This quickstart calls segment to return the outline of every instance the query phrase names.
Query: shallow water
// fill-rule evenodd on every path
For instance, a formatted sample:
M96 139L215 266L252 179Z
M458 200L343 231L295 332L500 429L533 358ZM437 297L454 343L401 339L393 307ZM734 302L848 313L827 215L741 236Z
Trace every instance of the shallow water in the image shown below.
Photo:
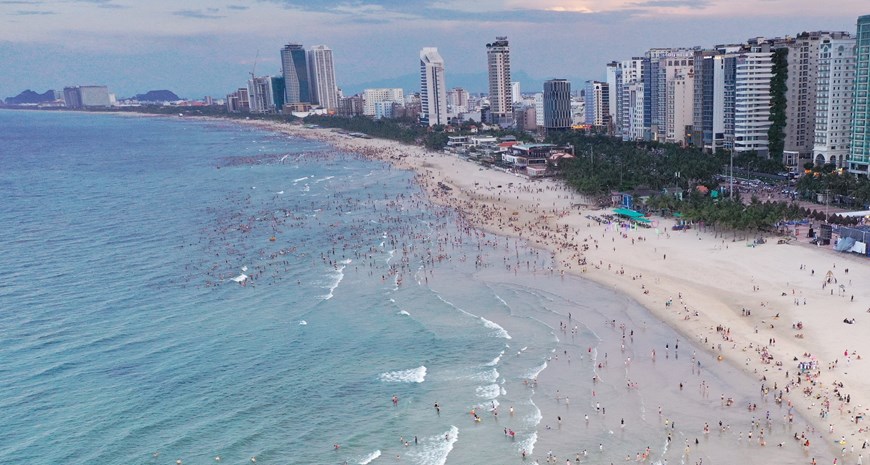
M523 447L542 462L549 448L562 458L588 448L588 461L615 462L650 445L656 457L679 463L682 446L665 449L665 428L656 411L658 404L673 421L676 444L699 435L707 418L730 422L730 431L711 433L684 462L722 463L732 456L751 463L790 463L803 455L796 447L775 448L780 439L770 438L766 449L736 441L735 431L749 431L746 410L720 408L719 392L729 392L741 406L751 400L781 421L781 410L758 400L756 384L728 365L718 364L699 351L702 376L691 374L691 343L680 341L679 359L664 359L660 348L678 337L633 302L581 279L547 276L548 256L517 241L468 230L449 212L425 202L410 173L334 151L322 144L218 123L84 114L0 111L0 193L3 197L0 272L6 279L0 290L0 406L6 424L0 436L0 463L205 463L217 456L228 462L294 463L377 463L395 460L418 464L519 462ZM622 353L620 331L606 323L613 318L636 330ZM597 401L608 412L586 425L579 419ZM558 330L570 311L578 334ZM562 429L543 415L564 409ZM608 366L596 371L590 355L608 356ZM555 401L555 390L572 393L569 407ZM699 377L711 385L709 398L699 396ZM626 378L639 381L640 389L625 391ZM243 274L252 277L243 287L231 279ZM654 365L647 355L653 346L660 352ZM505 439L503 428L515 430L516 440ZM591 376L600 373L593 401ZM469 413L474 407L482 419L475 423ZM675 386L678 379L687 382L682 394ZM539 386L525 384L538 374ZM489 410L499 405L497 421Z

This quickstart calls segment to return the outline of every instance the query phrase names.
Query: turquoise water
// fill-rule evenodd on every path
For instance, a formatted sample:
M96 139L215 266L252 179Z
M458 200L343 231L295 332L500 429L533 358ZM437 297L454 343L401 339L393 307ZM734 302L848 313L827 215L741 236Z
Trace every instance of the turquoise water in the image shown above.
M587 351L619 353L619 338L608 322L616 318L638 329L637 357L676 338L635 303L579 279L548 277L549 258L517 241L480 233L462 224L453 214L425 201L411 174L309 141L215 122L65 113L0 111L0 245L0 357L0 463L65 464L198 463L251 463L360 463L401 462L428 465L448 463L519 463L523 448L544 462L541 448L567 442L541 429L554 386L529 387L523 380L546 374L556 348L574 353L578 379L589 380L596 369ZM596 398L576 398L577 409L599 401L645 428L614 436L608 423L577 431L571 454L603 442L607 447L598 460L614 460L655 442L662 456L669 454L650 408L664 404L682 422L701 422L719 398L689 400L667 391L672 372L684 376L690 365L673 362L605 376ZM743 401L756 398L752 381L723 366L706 380ZM636 397L621 390L627 376L648 381L653 388ZM734 457L727 433L708 456ZM557 329L571 311L579 330L571 336ZM716 413L735 423L749 420L735 411ZM483 413L481 423L470 420L471 408ZM505 440L503 427L516 431L516 440ZM492 406L500 406L501 418L491 416ZM758 453L747 448L741 460Z

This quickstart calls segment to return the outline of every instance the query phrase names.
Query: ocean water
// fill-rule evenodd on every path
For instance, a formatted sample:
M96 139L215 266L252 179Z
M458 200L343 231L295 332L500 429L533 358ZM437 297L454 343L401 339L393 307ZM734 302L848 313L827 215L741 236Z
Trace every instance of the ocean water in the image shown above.
M521 452L543 463L549 449L563 461L588 448L583 463L616 462L649 446L657 462L791 463L825 451L816 444L806 452L787 438L807 428L799 416L793 425L781 421L786 409L759 395L757 384L730 365L717 363L686 340L664 360L662 348L680 338L636 303L586 281L550 273L550 256L519 241L476 231L450 211L427 202L410 173L332 149L324 144L222 123L172 119L65 113L0 111L0 245L0 413L0 463L130 464L221 463L405 463L419 464L522 463ZM791 441L784 448L754 446L743 438L753 417L763 418L770 410L769 442ZM759 402L758 412L720 406L719 392L733 396L739 405ZM691 455L683 455L683 445L697 436L703 439ZM714 434L702 435L703 422L710 421ZM729 429L720 432L713 422L723 418ZM589 411L594 417L589 425L579 419ZM621 324L635 333L623 340ZM647 355L653 347L660 351L655 362ZM700 395L699 380L712 388ZM552 411L566 421L559 427ZM566 392L577 393L566 405Z

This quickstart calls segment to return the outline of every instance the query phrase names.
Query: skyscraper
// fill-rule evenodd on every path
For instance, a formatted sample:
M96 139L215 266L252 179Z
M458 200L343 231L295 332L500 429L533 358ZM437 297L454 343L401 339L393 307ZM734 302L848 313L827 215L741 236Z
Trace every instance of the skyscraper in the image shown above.
M520 82L516 81L511 83L511 97L512 103L519 103L523 100L521 91L521 87Z
M585 124L601 127L605 127L609 126L610 118L609 110L610 106L609 84L605 82L595 81L587 81L585 88Z
M614 61L606 65L606 71L607 81L609 88L610 95L609 106L609 113L611 120L611 134L617 137L621 137L622 133L622 88L623 84L622 69L622 62Z
M257 77L253 77L248 82L249 109L251 113L271 113L275 111L274 100L272 92L272 80L271 76Z
M856 60L852 122L849 161L849 171L867 176L870 163L870 15L859 16L857 23L856 48Z
M553 79L544 82L543 87L543 99L544 127L546 131L561 130L565 130L571 127L572 123L571 104L571 93L570 82L564 79Z
M447 107L447 91L444 73L444 62L436 47L425 47L420 51L421 101L421 110L420 119L421 123L431 126L448 124Z
M694 146L707 150L715 151L713 122L714 110L714 57L721 53L716 50L700 50L695 52L693 60L694 67L693 130L692 142Z
M511 87L510 52L507 37L497 37L495 42L486 44L487 51L490 109L490 122L504 126L510 125L513 119Z
M784 46L788 48L787 63L787 79L785 95L787 101L783 148L784 152L797 153L803 158L808 158L814 147L814 137L817 82L819 67L819 46L822 38L830 34L823 32L803 32L793 39L785 41Z
M748 51L743 52L737 57L735 79L734 152L743 152L754 151L759 155L767 157L769 153L768 144L768 131L771 125L771 80L773 76L773 67L771 43L763 38L749 40Z
M815 110L813 158L816 165L829 163L839 167L845 167L849 149L854 95L853 90L855 79L855 39L846 33L824 34L817 48L818 73L815 97Z
M308 52L308 67L310 74L311 81L312 101L318 104L325 109L330 110L336 110L338 107L338 101L337 88L336 84L332 50L328 47L324 45L317 45L312 47Z
M281 51L282 66L283 74L285 81L285 104L293 105L303 103L311 103L309 75L305 51L302 45L290 43L286 45Z

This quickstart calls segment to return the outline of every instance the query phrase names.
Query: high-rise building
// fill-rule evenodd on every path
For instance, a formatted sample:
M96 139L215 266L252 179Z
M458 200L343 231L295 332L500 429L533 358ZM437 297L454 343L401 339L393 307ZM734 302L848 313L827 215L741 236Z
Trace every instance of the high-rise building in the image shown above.
M666 130L665 141L673 143L684 144L688 142L689 129L692 125L693 115L694 81L693 70L689 69L687 73L678 75L666 81L667 89L666 109L664 126Z
M107 86L76 86L74 87L65 87L63 93L65 106L72 109L91 108L102 108L112 106L112 101Z
M272 80L270 76L254 77L248 81L248 93L250 113L272 113L276 109L272 92Z
M521 103L523 100L521 92L521 87L520 82L516 81L511 82L511 97L512 103L516 104L517 103Z
M376 116L376 103L381 102L395 102L402 103L404 100L404 93L402 88L378 88L376 89L365 89L363 92L364 105L362 114L368 116Z
M585 101L585 124L601 127L605 128L609 126L610 120L609 108L610 96L608 83L599 81L586 81L584 97Z
M283 76L285 80L285 104L289 105L308 104L312 103L308 67L306 53L302 45L290 43L286 45L281 51L282 66Z
M622 62L614 61L606 65L606 80L609 87L610 94L609 107L609 114L611 118L611 134L617 137L621 137L622 133L622 87L623 83L622 72Z
M277 110L283 109L285 101L285 80L283 76L272 76L271 79L272 94L274 107Z
M447 96L448 108L448 114L455 116L468 112L469 99L469 95L468 91L460 87L455 87L455 88L448 90Z
M849 159L849 171L857 174L868 175L868 166L870 166L870 15L859 16L857 23L856 46L856 61L853 106L853 117L851 127L851 131Z
M246 88L239 88L234 92L227 95L226 99L227 111L231 113L246 113L250 111L250 103L248 89Z
M310 77L312 96L312 102L316 103L326 110L336 110L338 107L338 98L333 59L333 54L331 49L324 45L317 45L312 47L308 52L308 68L310 73Z
M67 108L72 109L78 109L82 108L81 98L78 87L65 87L63 91L64 99L64 103Z
M714 57L721 52L714 50L700 50L695 52L693 61L694 67L693 131L692 144L696 147L706 150L713 150L713 124L714 104L713 100L714 90Z
M537 128L544 128L544 102L543 93L536 93L534 96L535 120Z
M682 135L676 139L683 139L685 128L675 128L667 125L674 120L668 116L668 110L675 111L677 115L686 111L679 105L690 105L688 110L691 115L694 96L681 95L676 107L674 100L668 90L685 88L685 82L676 86L672 84L674 80L684 80L694 72L694 53L697 49L669 49L665 52L659 52L657 60L651 61L651 73L654 73L652 85L656 86L652 96L656 97L652 105L653 123L651 129L652 137L658 141L683 142L673 139L674 134ZM693 125L690 120L687 125Z
M564 79L553 79L544 82L543 87L543 125L546 131L563 130L570 128L572 124L571 103L571 93L570 82Z
M855 77L855 49L856 39L845 33L824 34L820 39L818 46L818 73L815 99L815 112L813 159L816 164L832 164L839 168L846 167L849 154L853 107Z
M734 152L744 152L753 151L762 156L768 156L768 131L771 125L770 117L771 111L771 80L773 76L773 67L771 43L763 38L750 39L747 49L737 57L735 77Z
M621 107L618 111L621 119L620 125L623 140L643 140L648 133L649 128L647 124L650 107L646 104L645 73L648 66L648 60L640 57L635 57L630 59L622 61L622 84L620 89L621 95L620 101Z
M718 50L720 54L713 56L712 96L712 139L709 148L714 153L721 149L732 150L734 137L734 118L737 52L742 48L739 46L720 46Z
M513 107L510 61L510 51L507 37L497 37L495 42L486 44L487 52L490 109L489 114L491 123L506 126L513 124Z
M831 35L825 32L805 32L800 34L793 39L785 41L784 46L788 48L787 63L786 100L786 125L784 129L784 139L783 152L798 153L800 158L808 158L813 151L814 143L817 83L820 53L819 48L822 38Z
M644 121L643 125L646 129L642 138L655 140L663 139L663 127L665 115L664 111L658 112L659 108L664 109L664 95L666 91L666 83L659 79L661 59L671 53L673 49L665 48L653 48L646 51L642 61L642 78L644 86Z
M363 115L364 101L363 96L355 95L350 97L341 98L339 104L338 115L346 117L351 117Z
M420 119L421 123L431 126L448 124L445 76L444 61L435 47L425 47L420 51L421 101L421 110Z

